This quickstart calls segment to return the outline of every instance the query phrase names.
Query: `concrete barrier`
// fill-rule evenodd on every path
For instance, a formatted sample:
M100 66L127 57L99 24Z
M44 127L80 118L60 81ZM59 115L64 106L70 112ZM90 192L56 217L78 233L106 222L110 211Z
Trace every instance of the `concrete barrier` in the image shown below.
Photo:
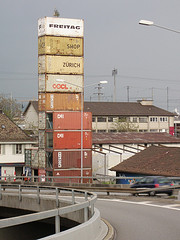
M104 221L102 221L100 217L100 213L98 209L95 209L95 212L92 218L86 222L77 226L73 228L57 234L54 234L50 236L43 238L40 239L43 240L68 240L72 239L85 240L101 240L105 238L108 232L108 228Z

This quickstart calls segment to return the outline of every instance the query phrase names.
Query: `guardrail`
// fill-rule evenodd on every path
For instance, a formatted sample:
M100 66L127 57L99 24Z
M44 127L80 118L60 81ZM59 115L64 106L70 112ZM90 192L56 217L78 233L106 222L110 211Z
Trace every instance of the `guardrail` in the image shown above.
M94 205L97 199L97 195L93 193L81 190L69 189L58 187L54 187L42 186L44 187L28 185L24 186L15 184L1 184L0 187L0 200L2 200L4 192L8 189L15 189L18 191L19 201L22 201L23 191L28 189L29 190L36 190L34 194L35 194L37 199L37 203L40 204L41 192L43 190L55 190L54 193L55 198L56 202L56 208L51 210L20 216L0 220L0 228L2 228L14 226L21 224L32 222L36 221L53 217L55 218L55 232L58 233L60 232L60 219L62 215L83 209L84 209L84 222L88 221L89 220L87 219L92 217L94 213ZM71 197L70 206L63 207L59 208L59 198L61 191L71 193ZM76 193L81 194L79 195L83 196L84 201L80 203L76 203L76 201L75 197ZM43 198L44 196L45 192L43 192Z

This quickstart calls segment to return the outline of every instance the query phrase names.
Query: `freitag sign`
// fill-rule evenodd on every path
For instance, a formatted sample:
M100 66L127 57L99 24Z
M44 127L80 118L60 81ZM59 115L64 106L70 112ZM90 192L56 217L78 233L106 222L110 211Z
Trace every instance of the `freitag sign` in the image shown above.
M46 35L60 36L79 37L83 37L84 33L83 31L84 27L84 21L81 19L77 19L59 18L46 17L44 18L40 18L38 21L38 37Z

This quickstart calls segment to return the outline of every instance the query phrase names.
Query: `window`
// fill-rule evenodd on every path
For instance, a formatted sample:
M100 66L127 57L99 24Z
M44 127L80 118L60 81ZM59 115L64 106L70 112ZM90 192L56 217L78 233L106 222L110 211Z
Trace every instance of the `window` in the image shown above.
M111 129L107 132L117 132L117 130L115 129Z
M113 117L108 117L108 122L113 122Z
M49 148L53 148L53 133L51 132L47 132L46 135L46 147Z
M51 113L47 113L46 116L46 128L49 129L53 129L53 114Z
M156 117L150 117L150 122L158 122L158 118Z
M148 132L148 130L146 129L139 129L139 132Z
M138 121L137 117L133 117L132 120L133 123L137 123Z
M127 121L126 117L119 117L119 121L122 122L126 122Z
M100 132L98 133L102 132L106 132L106 130L102 129L101 130L97 130L97 132Z
M150 129L150 132L158 132L158 129Z
M159 132L168 132L168 129L159 129Z
M160 122L167 122L168 120L168 118L166 117L160 117Z
M51 152L46 152L46 166L47 168L51 168L52 170L53 166L53 153Z
M106 117L97 117L97 121L100 122L106 122Z
M92 122L96 122L96 117L92 117Z
M147 123L147 117L140 117L139 120L140 123Z
M22 154L22 144L16 144L16 148L15 153L18 154Z

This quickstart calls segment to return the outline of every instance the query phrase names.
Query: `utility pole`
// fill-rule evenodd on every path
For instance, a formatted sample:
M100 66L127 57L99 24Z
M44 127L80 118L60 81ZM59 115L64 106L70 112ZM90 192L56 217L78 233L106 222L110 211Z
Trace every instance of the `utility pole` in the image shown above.
M98 87L95 87L95 89L98 89L98 93L93 93L98 95L98 102L102 101L101 100L101 95L103 95L103 93L101 93L101 89L102 89L101 83L98 83Z
M117 69L114 68L112 71L112 76L114 76L114 89L113 102L116 102L116 81Z
M167 86L167 112L169 109L169 88Z
M131 87L127 86L127 100L129 103L129 88Z
M154 97L154 88L152 86L152 101Z

